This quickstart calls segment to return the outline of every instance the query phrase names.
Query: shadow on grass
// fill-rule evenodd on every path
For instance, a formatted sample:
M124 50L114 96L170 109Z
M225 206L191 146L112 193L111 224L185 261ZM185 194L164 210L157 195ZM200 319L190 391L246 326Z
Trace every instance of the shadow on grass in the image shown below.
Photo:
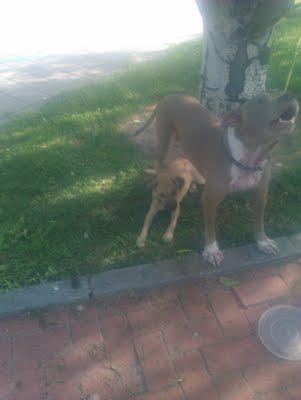
M118 172L107 180L95 176L92 180L90 175L86 186L84 179L79 183L75 180L54 193L48 192L28 200L32 205L22 210L12 202L12 206L19 210L11 221L4 222L2 229L2 249L3 265L9 266L0 270L2 282L21 282L34 283L47 279L55 279L66 276L96 272L114 266L123 266L154 261L177 255L178 250L196 250L201 247L203 240L202 213L198 194L189 197L183 202L182 213L175 235L175 242L169 245L163 244L161 238L168 223L169 215L163 213L155 220L145 249L140 250L135 247L135 242L150 201L150 195L139 177L139 165ZM301 218L298 210L301 198L301 168L293 173L283 173L272 184L266 219L267 230L273 236L297 231L301 225ZM218 236L223 246L232 246L252 241L252 211L249 194L239 194L226 199L219 210L217 228Z

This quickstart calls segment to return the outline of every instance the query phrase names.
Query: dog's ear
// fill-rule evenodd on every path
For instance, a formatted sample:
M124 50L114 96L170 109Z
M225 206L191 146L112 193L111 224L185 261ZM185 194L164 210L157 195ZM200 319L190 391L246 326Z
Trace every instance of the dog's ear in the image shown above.
M222 118L221 123L221 127L225 128L230 127L240 127L242 122L242 118L241 109L240 107L236 109L226 113Z
M146 169L144 170L145 174L145 179L146 185L149 189L153 190L156 187L157 183L157 172L153 169Z
M176 177L173 181L175 184L178 190L181 190L183 188L184 184L184 182L185 182L183 177Z

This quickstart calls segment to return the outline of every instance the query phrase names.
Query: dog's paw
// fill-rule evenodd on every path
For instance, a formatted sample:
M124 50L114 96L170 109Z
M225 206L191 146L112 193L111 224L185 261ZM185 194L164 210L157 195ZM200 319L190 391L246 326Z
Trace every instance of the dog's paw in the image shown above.
M205 247L202 255L205 260L206 261L215 267L220 265L222 262L224 258L223 253L219 248L216 242L206 246Z
M164 242L168 243L172 242L173 238L173 233L167 231L167 233L166 231L162 238Z
M136 246L139 248L141 248L145 247L145 242L146 238L145 237L139 236L136 242Z
M279 249L275 241L271 240L273 239L266 238L265 240L258 240L257 243L258 249L263 252L268 254L272 254L275 255L279 253Z

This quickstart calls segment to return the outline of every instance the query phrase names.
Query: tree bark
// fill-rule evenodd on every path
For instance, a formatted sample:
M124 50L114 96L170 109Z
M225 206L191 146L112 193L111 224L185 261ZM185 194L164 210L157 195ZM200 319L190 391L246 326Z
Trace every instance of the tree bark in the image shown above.
M286 14L294 3L294 0L196 0L203 19L204 34L203 39L203 65L200 89L200 99L204 105L218 115L222 115L246 100L265 92L267 69L270 52L271 39L274 25Z

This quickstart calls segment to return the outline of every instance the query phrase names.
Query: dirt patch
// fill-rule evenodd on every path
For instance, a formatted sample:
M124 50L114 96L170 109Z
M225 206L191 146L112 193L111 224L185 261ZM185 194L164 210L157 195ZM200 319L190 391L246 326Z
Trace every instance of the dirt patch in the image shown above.
M156 147L156 143L155 124L153 123L147 127L144 131L137 135L134 135L134 132L142 126L149 117L156 106L154 105L148 107L143 111L139 113L132 114L129 118L122 122L120 128L121 128L121 132L128 136L131 141L135 143L142 152L147 154L153 158L155 154Z
M157 144L155 126L155 122L151 123L145 130L137 135L132 134L143 125L147 120L150 116L154 109L156 104L149 106L142 112L133 114L127 119L120 124L120 130L123 134L127 135L129 139L138 147L140 151L147 155L151 160L155 160L156 156L156 148ZM172 139L167 157L167 160L172 160L179 157L183 157L184 155L177 143Z

